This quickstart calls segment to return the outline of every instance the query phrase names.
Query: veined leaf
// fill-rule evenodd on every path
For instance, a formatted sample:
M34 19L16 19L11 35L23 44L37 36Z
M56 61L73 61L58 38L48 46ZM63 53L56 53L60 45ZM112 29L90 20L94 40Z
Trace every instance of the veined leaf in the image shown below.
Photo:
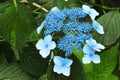
M100 58L101 56L101 60L100 64L94 64L93 67L94 72L95 76L99 77L97 76L106 77L107 77L111 74L115 67L117 62L118 48L118 43L117 45L107 50L102 53L101 52Z
M33 77L31 76L21 69L20 65L16 64L0 64L0 80L33 80Z
M115 42L120 36L120 12L118 11L111 11L107 13L99 18L97 21L103 26L105 34L102 35L95 33L94 37L95 37L97 41L105 45L110 45L114 43L115 43Z
M45 58L42 58L39 53L39 52L35 47L35 45L30 45L25 47L24 47L21 52L20 55L20 61L22 66L25 70L31 74L36 76L39 77L43 75L47 72L47 68L49 63L49 57Z

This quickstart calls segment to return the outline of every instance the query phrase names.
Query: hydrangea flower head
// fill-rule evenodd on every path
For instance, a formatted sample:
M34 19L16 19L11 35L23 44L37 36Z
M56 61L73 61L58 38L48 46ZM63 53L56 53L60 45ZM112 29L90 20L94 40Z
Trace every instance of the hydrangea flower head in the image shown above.
M52 36L50 35L46 36L45 35L44 39L40 39L36 44L36 48L41 51L39 52L42 57L45 58L50 54L50 50L54 49L56 47L56 43L53 41L52 40Z
M55 72L59 74L64 74L62 75L69 76L70 74L70 67L73 62L71 59L63 58L59 56L55 56L53 62L54 60L54 65L55 63L53 70Z
M96 19L94 18L100 14L96 11L96 10L92 8L90 10L90 7L86 5L83 5L82 8L84 12L90 15L91 19Z

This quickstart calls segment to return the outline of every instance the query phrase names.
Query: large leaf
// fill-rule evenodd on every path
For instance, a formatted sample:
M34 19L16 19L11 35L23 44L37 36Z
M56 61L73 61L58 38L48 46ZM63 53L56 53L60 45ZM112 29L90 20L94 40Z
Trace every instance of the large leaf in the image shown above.
M118 80L118 77L114 75L111 75L107 77L99 77L95 80Z
M75 57L73 54L71 59L73 59L73 63L71 67L70 77L69 75L69 77L63 76L65 75L54 73L53 71L53 67L54 65L53 60L51 63L49 67L48 68L47 76L48 80L86 80L85 77L84 69L83 68L81 64L77 58L76 59L76 55Z
M119 33L120 29L120 12L118 11L111 11L107 13L99 18L97 21L103 26L105 33L106 34L102 35L96 33L94 37L96 38L96 40L105 45L110 45L114 43L115 43L115 42L120 36L120 31Z
M15 61L15 56L13 50L12 51L11 47L7 42L3 41L4 42L0 42L0 54L4 56L0 56L1 58L5 58L5 60L0 60L2 62L6 61L10 63L11 62L15 62L16 60Z
M21 69L20 65L16 64L0 64L0 80L34 80L32 76L28 75L26 72Z
M17 48L18 49L22 47L25 43L29 37L31 32L35 29L35 25L33 24L36 24L32 22L34 22L34 19L31 14L29 8L28 8L24 5L19 3L13 4L11 1L11 4L5 11L2 15L2 19L1 22L2 20L1 24L0 31L3 36L7 42L11 43L13 47Z
M111 74L115 67L117 62L118 48L118 43L117 45L107 50L102 53L101 52L100 58L101 56L101 60L100 64L94 64L93 67L95 76L99 77L97 76L107 77Z
M20 61L23 68L28 72L33 75L41 77L40 76L46 73L49 62L49 57L45 58L42 58L39 53L39 52L35 47L34 45L29 45L31 46L27 46L23 48L20 54Z

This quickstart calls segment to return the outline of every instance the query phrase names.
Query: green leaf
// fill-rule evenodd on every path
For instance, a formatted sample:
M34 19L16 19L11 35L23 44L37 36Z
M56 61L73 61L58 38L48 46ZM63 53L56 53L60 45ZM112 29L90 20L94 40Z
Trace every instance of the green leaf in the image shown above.
M20 65L16 64L0 64L0 80L33 80L33 77L31 76L21 69Z
M94 77L95 76L91 73L86 73L86 80L95 80Z
M51 63L49 67L48 68L47 75L47 79L50 80L86 80L85 77L84 69L83 68L81 64L77 58L75 57L77 56L72 55L71 59L73 60L73 65L72 63L71 69L70 76L67 77L61 74L56 74L58 73L53 72L53 67L54 65L53 60Z
M11 47L7 42L3 41L4 42L0 42L0 54L5 55L2 57L5 57L5 61L4 59L3 62L6 61L10 63L11 62L15 62L16 60L15 61L15 56L13 50L12 51Z
M114 69L116 65L117 61L118 49L118 43L117 45L101 53L100 58L101 56L101 60L100 64L94 64L93 67L94 72L95 76L99 76L106 77L110 75Z
M25 44L29 37L31 32L36 28L35 25L36 27L34 20L34 18L33 18L29 9L30 8L25 7L27 6L19 3L18 2L16 7L12 2L10 5L5 11L2 15L0 31L2 35L5 39L7 42L11 43L12 47L19 49Z
M38 80L47 80L47 75L46 74L37 79Z
M99 18L97 21L103 26L105 33L106 34L102 35L95 33L94 36L98 42L99 42L105 45L110 45L114 43L115 43L115 42L120 36L120 31L119 33L120 29L120 19L119 15L120 17L120 12L118 11L111 11L107 13Z
M107 77L98 77L98 79L96 80L119 80L117 76L113 75L111 75Z
M67 8L80 7L81 5L79 0L67 0L69 1L61 0L57 0L57 4L58 8L62 9L67 7Z
M31 74L39 77L43 75L47 72L47 68L49 63L49 57L45 58L42 58L39 53L39 52L35 47L35 45L31 45L24 47L21 52L20 55L20 61L22 66L25 70Z

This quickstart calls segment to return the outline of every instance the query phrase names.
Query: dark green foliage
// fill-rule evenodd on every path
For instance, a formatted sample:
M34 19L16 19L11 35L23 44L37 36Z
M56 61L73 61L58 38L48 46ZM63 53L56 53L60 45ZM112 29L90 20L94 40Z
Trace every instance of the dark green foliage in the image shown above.
M20 60L21 64L24 69L25 70L31 74L37 76L41 76L46 73L49 62L49 57L45 59L43 58L39 55L39 51L35 48L35 45L31 45L24 47L21 52L20 55Z

